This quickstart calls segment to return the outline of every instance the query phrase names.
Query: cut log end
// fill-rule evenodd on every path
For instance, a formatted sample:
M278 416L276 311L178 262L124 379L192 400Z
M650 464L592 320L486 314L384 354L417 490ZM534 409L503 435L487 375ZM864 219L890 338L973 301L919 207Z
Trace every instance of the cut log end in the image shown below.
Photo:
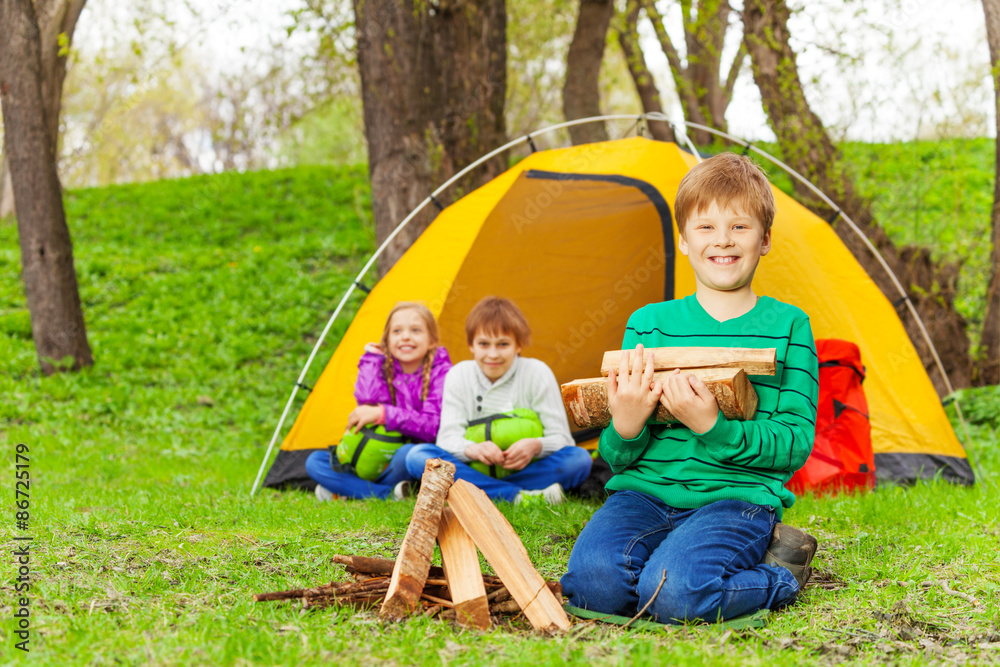
M420 596L423 592L423 582L402 573L398 579L396 588L392 597L387 597L382 609L383 615L396 620L401 620L412 614L418 608Z
M482 597L460 603L454 606L457 622L464 627L473 627L482 630L488 630L491 626L490 611L486 596Z

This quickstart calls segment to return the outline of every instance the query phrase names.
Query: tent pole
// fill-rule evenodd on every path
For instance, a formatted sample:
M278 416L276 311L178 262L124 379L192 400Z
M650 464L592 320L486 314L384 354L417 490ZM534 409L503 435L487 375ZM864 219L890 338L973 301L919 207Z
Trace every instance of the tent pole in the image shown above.
M356 284L352 284L347 291L332 315L313 349L294 386L268 447L251 491L250 497L254 496L265 470L275 443L278 437L299 389L303 382L310 366L330 328L356 287Z

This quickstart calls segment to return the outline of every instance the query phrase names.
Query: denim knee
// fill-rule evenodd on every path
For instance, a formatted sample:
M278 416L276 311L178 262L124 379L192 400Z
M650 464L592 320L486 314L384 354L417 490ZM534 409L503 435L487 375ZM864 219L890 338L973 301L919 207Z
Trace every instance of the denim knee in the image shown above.
M565 461L563 465L566 475L567 488L576 488L586 480L590 473L593 461L589 451L579 446L564 448L567 452Z
M629 581L631 577L625 566L623 555L611 545L596 543L582 535L571 553L567 573L560 579L564 592L574 606L607 613L624 614L635 614L637 596Z
M721 580L717 578L698 580L689 573L668 572L662 587L648 610L659 622L680 621L702 619L710 622L718 620L722 605L723 588ZM640 603L645 604L655 592L662 578L662 570L654 577L645 571L639 581Z
M305 462L305 468L307 473L314 481L318 479L317 474L321 475L324 471L328 472L331 470L330 455L329 451L324 450L314 452L308 456Z

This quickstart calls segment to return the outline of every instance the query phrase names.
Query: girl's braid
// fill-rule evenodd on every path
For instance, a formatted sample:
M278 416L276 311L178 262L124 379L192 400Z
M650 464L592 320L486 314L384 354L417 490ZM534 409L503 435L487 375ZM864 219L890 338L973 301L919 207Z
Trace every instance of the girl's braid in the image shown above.
M393 383L394 377L394 358L386 351L384 356L383 369L388 388L390 395L390 403L395 406L395 388Z
M426 401L429 390L431 373L433 363L438 345L434 343L429 347L424 359L423 364L422 378L421 401Z

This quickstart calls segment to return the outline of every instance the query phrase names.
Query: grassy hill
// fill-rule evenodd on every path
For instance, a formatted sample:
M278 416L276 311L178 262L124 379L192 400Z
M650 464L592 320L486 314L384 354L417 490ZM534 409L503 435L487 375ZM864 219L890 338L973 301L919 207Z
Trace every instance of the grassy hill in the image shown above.
M547 638L525 633L521 624L478 635L430 619L383 626L372 613L331 610L306 614L288 604L253 605L250 594L344 578L343 569L328 562L330 552L393 556L412 510L412 502L343 502L320 505L307 494L266 492L250 501L248 490L292 384L326 319L374 246L368 189L364 170L323 167L112 187L67 193L67 206L95 366L80 373L39 378L20 281L16 228L0 223L0 442L13 465L16 444L27 444L31 475L29 528L18 532L10 515L5 535L31 535L31 652L35 664L327 664L335 660L405 664L735 664L827 664L847 653L863 661L921 664L929 660L996 659L1000 582L994 566L998 529L996 510L1000 456L995 389L973 394L973 446L985 474L972 490L936 483L839 498L804 498L785 514L787 522L806 526L822 540L817 562L826 585L807 588L799 605L779 614L765 630L735 635L717 627L673 629L655 636L583 624L567 637ZM596 505L575 501L556 509L504 506L540 571L553 579L563 572L573 540ZM12 629L14 564L9 557L1 578L0 656L5 664L17 660ZM349 320L337 324L307 384L314 380ZM980 598L979 607L944 592L941 582Z

